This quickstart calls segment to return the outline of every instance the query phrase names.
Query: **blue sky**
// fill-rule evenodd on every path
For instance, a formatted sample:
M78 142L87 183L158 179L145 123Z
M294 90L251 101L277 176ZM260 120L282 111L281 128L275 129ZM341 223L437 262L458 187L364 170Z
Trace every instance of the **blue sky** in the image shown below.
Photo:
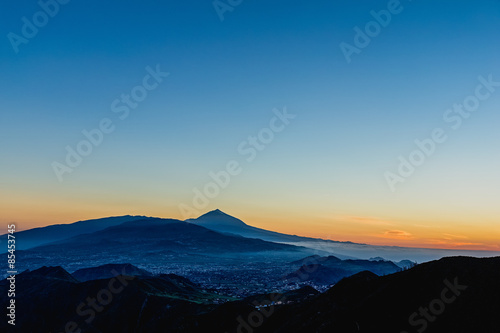
M205 209L219 208L274 230L300 232L308 223L317 226L318 234L349 238L366 237L367 230L339 229L339 222L346 216L361 216L392 221L395 228L415 235L414 243L430 237L428 232L419 231L412 224L454 226L474 243L489 242L471 232L480 214L483 234L498 218L498 159L500 91L491 95L458 131L448 131L449 139L393 194L384 179L384 172L398 169L398 155L408 155L415 147L413 140L427 138L435 127L450 128L442 119L444 111L473 93L480 76L500 79L499 1L401 1L401 10L348 64L338 44L344 42L353 44L355 25L363 29L373 18L369 12L387 9L388 1L277 1L243 1L220 20L211 1L127 1L116 3L97 1L70 1L15 53L7 35L11 32L21 35L23 15L30 20L41 7L35 2L10 3L4 8L0 27L4 37L0 45L0 102L2 211L8 212L1 220L15 220L30 226L110 215L133 213L180 218L179 203L191 204L194 188L201 188L210 181L209 172L223 169L229 160L240 160L243 170ZM74 147L84 138L81 131L94 129L104 117L112 120L116 128L60 183L51 166L52 161L64 162L66 146ZM298 116L249 164L237 151L238 144L267 126L275 109L284 108ZM147 68L158 65L170 75L122 122L110 108L112 102L141 83Z

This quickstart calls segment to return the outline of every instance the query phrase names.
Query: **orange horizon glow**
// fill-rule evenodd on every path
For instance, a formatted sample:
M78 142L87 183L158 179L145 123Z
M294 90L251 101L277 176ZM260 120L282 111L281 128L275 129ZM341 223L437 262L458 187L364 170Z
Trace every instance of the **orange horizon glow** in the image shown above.
M339 216L327 219L329 223L325 223L325 218L309 219L307 226L302 225L303 217L289 218L280 217L268 218L251 213L233 213L224 211L251 226L282 233L345 242L349 242L383 246L394 246L414 248L453 250L466 250L495 251L500 253L500 233L490 231L484 234L477 230L473 232L450 232L446 226L409 224L399 224L391 220L387 220L366 216ZM22 218L8 218L6 214L1 218L2 228L2 234L6 233L7 225L11 223L16 223L18 231L55 224L68 224L84 220L95 219L112 216L133 215L150 216L183 220L179 213L166 215L158 210L149 210L145 213L135 209L118 214L115 209L101 210L95 213L90 213L84 209L72 209L70 210L53 210L51 214L27 214Z

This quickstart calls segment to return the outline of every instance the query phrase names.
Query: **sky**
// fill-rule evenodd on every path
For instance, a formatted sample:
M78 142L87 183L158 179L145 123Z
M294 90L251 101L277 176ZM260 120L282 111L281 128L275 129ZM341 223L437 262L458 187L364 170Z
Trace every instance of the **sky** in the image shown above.
M20 230L44 225L126 214L187 219L217 208L255 226L280 232L338 240L400 246L500 250L500 156L498 152L500 115L500 0L462 1L398 0L384 1L155 1L42 1L4 3L0 23L0 153L0 221L3 229L14 221Z

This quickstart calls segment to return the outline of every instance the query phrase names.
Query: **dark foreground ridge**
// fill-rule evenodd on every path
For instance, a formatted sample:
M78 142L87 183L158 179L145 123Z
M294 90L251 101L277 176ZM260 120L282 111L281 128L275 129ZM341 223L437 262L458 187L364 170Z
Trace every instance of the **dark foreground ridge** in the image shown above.
M500 276L500 257L490 258L451 257L419 265L409 270L381 277L377 277L369 272L363 272L341 281L325 293L309 301L280 307L256 332L388 332L481 332L486 333L500 332L500 287L498 283Z
M236 300L206 290L185 278L174 274L165 274L154 276L132 265L103 266L78 273L87 280L89 272L100 276L105 269L111 269L116 276L82 282L60 267L44 267L17 275L17 309L16 332L67 332L78 332L140 332L337 332L341 333L360 332L464 332L498 333L500 326L500 286L500 257L490 258L451 257L419 265L408 270L380 277L373 273L364 271L343 279L323 294L307 286L284 294L261 294ZM0 284L0 301L3 307L7 301L8 280L2 280ZM0 331L9 333L12 328L3 320Z

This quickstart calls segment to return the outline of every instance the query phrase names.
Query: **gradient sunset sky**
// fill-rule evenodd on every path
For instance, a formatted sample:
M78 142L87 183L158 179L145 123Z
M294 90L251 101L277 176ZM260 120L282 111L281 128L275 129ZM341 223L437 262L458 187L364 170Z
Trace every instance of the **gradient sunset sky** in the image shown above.
M355 45L355 26L363 30L374 18L370 11L388 10L388 1L281 1L245 0L219 17L212 1L122 1L118 3L91 1L70 1L15 52L8 33L22 35L23 16L30 21L41 8L37 2L10 2L2 9L0 55L0 83L0 222L4 231L8 223L18 222L18 229L117 215L143 215L184 219L179 205L193 206L194 191L213 181L208 173L223 170L230 161L236 161L241 171L193 216L217 208L252 225L281 232L346 241L403 246L500 250L500 87L481 87L482 96L489 93L460 125L444 119L447 111L476 93L482 79L500 82L500 0L460 1L402 0L397 14L347 61L340 43ZM447 138L403 183L398 183L393 192L386 180L386 172L398 173L399 155L407 158L417 147L414 141L430 138L435 128L441 128ZM114 127L81 163L59 181L53 168L53 162L65 163L67 145L74 149L85 137L81 131L94 129L107 117ZM123 119L113 110L112 103L143 83L148 67L170 73ZM285 109L294 116L251 159L237 148L249 149L249 136L265 135L274 117Z

